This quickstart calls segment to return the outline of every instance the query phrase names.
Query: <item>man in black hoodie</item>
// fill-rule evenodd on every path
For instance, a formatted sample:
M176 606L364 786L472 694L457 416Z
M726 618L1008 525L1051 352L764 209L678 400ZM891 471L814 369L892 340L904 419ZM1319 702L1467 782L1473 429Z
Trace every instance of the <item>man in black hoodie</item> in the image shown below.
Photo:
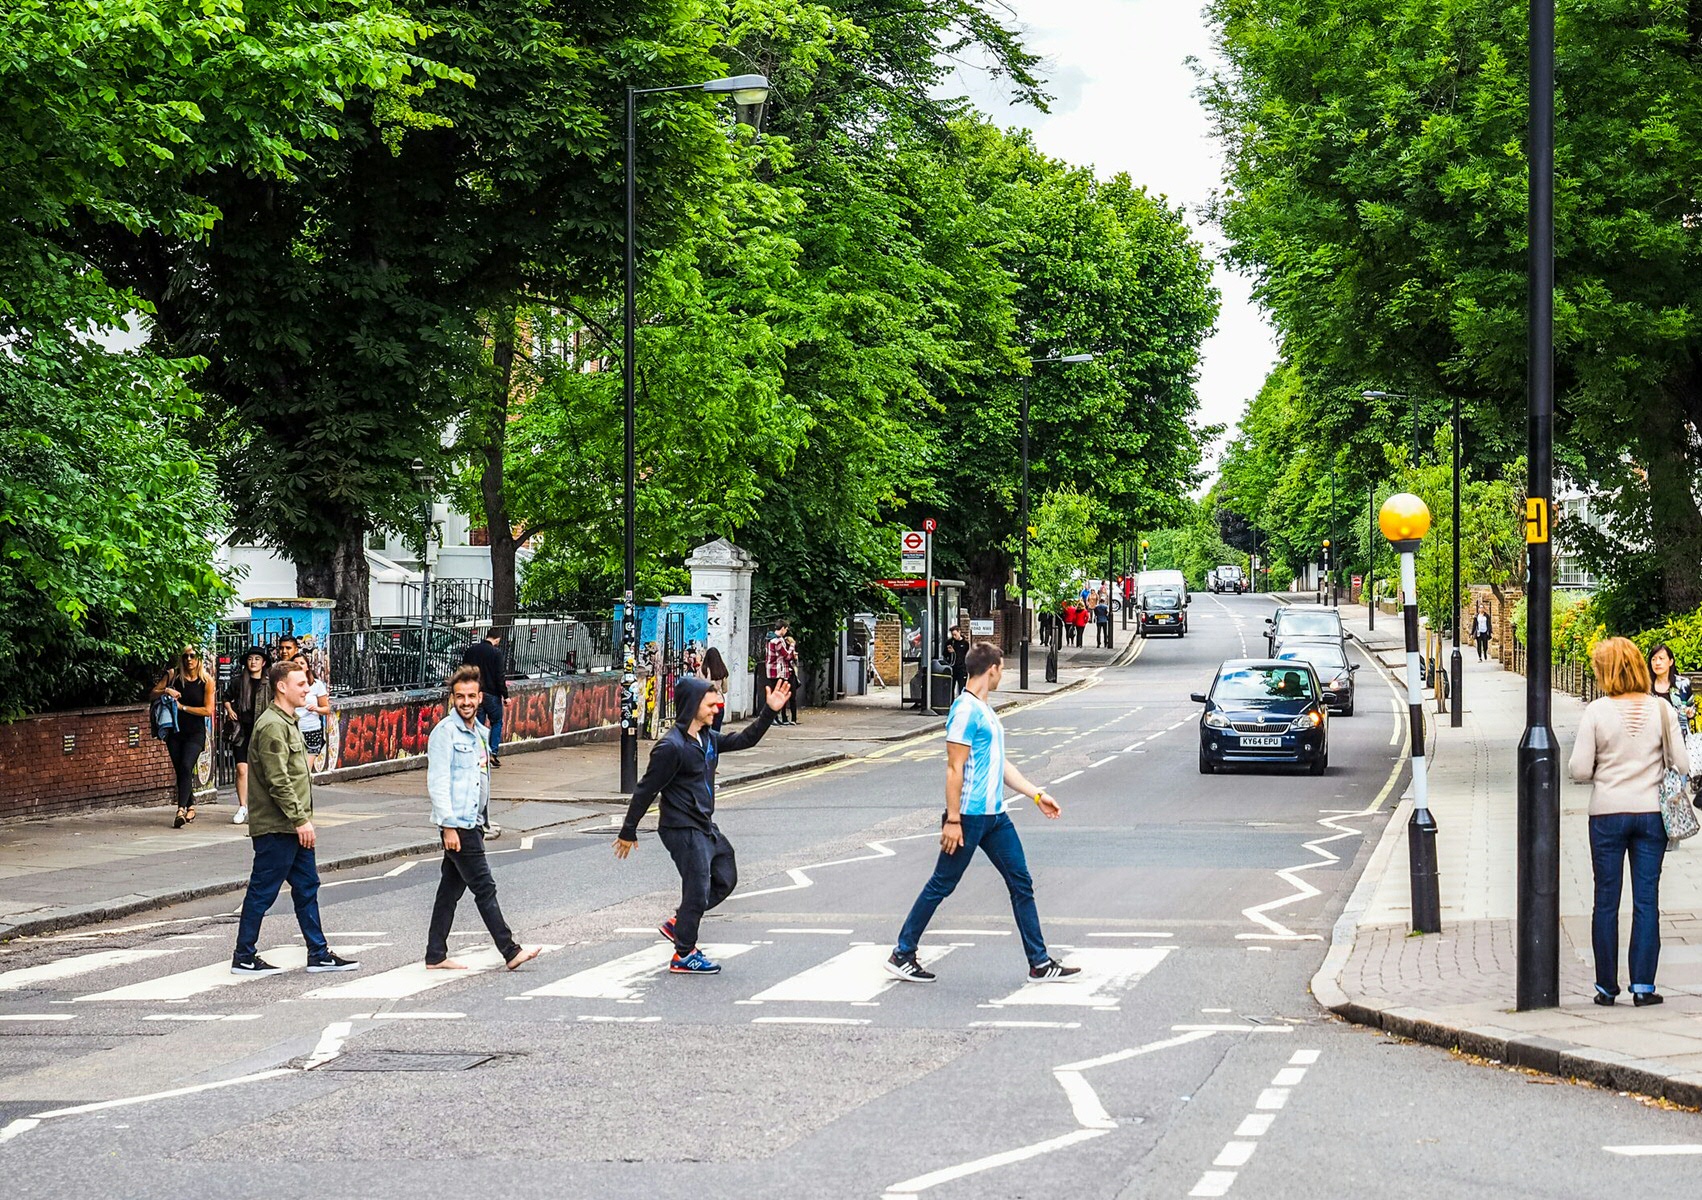
M750 748L758 743L786 703L792 689L783 679L767 694L767 702L753 723L734 733L717 733L711 728L725 701L708 679L684 675L675 681L676 724L654 746L645 774L637 786L614 847L617 858L625 859L637 845L637 824L653 802L660 796L659 838L669 851L682 877L682 901L675 915L658 926L663 937L675 943L670 972L706 975L719 973L721 967L703 955L696 944L701 917L729 896L738 882L733 847L713 822L716 763L721 753Z

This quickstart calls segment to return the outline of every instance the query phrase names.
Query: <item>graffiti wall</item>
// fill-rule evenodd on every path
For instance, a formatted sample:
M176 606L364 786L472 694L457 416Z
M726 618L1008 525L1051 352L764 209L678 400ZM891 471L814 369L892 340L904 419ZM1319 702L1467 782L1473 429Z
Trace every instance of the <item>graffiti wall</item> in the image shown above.
M437 690L351 698L333 702L333 714L328 728L326 769L353 768L425 755L430 732L447 711L444 692ZM618 675L603 674L534 681L518 680L510 683L511 693L505 705L503 735L504 745L583 732L590 741L618 736L619 712Z

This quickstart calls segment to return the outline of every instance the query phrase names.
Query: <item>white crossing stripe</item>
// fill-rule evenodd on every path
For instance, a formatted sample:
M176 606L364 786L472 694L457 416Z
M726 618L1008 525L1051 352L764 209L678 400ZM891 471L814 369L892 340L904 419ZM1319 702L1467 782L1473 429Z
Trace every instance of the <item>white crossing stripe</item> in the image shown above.
M184 1000L218 988L238 986L266 976L239 976L231 973L229 957L217 963L98 993L76 997L77 1002L100 1001L131 1001L162 1002ZM306 965L306 948L300 943L260 951L259 957L284 972L299 970ZM362 943L340 946L340 950L351 954L385 945L389 943Z
M100 1001L142 1001L155 1002L187 999L217 988L235 986L250 982L253 977L234 976L230 970L230 958L225 958L217 963L98 993L76 997L77 1002ZM306 948L299 944L273 948L261 952L260 957L272 965L287 971L303 968L306 961Z
M1072 951L1063 960L1065 965L1081 967L1080 975L1067 980L1048 982L1030 981L1008 996L993 1002L995 1006L1029 1005L1104 1006L1116 1004L1123 993L1135 985L1176 947L1167 945L1135 948L1089 948Z
M1702 1155L1702 1145L1694 1144L1672 1144L1666 1145L1643 1145L1603 1146L1604 1151L1624 1156L1681 1156Z
M1227 1195L1235 1180L1237 1173L1233 1171L1207 1171L1201 1177L1193 1189L1187 1194L1191 1197L1221 1197Z
M855 946L817 965L790 977L752 997L754 1001L848 1003L869 1002L901 981L886 972L883 965L892 951L884 944ZM954 947L948 945L931 945L918 948L918 961L925 967L940 959Z
M562 997L616 1000L642 1000L649 985L668 971L672 950L659 942L654 945L573 974L555 982L522 993L530 997ZM707 958L718 961L734 957L754 948L752 944L725 943L698 947Z
M344 982L315 989L306 994L306 999L367 1000L395 1000L407 998L470 976L505 967L505 959L493 945L454 954L450 957L466 966L467 970L431 970L420 961L373 975L349 978ZM541 946L540 950L545 953L561 948L559 944Z
M35 966L0 972L0 993L49 983L106 968L184 952L195 947L183 946L110 950L78 955Z

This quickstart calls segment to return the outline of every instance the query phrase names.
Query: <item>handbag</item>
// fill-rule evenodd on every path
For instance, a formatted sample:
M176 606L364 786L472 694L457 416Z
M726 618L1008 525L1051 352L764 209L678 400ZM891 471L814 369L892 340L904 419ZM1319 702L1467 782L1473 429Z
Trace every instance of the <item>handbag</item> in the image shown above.
M1670 843L1676 843L1696 835L1702 827L1690 798L1689 776L1670 764L1676 760L1682 761L1671 744L1672 735L1664 713L1661 717L1664 772L1659 788L1659 804L1663 824Z
M170 734L176 733L179 727L178 704L172 696L162 695L154 700L150 707L150 732L154 738L163 740Z

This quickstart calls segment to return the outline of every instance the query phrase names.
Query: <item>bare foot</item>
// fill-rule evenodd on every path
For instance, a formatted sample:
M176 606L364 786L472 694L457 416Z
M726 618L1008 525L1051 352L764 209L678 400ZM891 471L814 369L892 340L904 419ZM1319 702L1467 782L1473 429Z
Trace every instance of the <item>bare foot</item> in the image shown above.
M507 969L511 971L515 970L522 965L538 957L541 951L539 947L523 947L507 964Z
M446 959L437 963L430 963L426 964L426 969L445 970L464 970L468 969L465 964L452 959Z

